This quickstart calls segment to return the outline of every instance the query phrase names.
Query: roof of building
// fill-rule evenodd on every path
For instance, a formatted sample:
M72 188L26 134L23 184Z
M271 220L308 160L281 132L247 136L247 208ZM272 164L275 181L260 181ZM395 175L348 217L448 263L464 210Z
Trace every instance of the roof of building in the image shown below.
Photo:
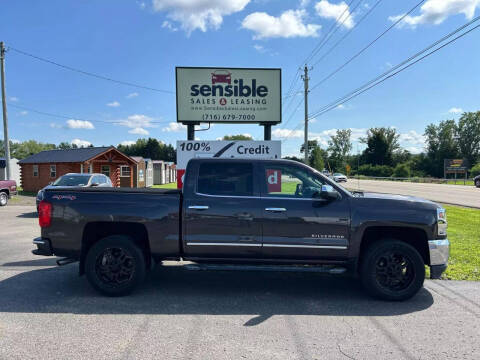
M137 162L139 162L145 159L142 158L144 157L138 156L130 156L130 158L131 158Z
M116 149L113 147L88 147L84 148L80 148L61 150L62 149L50 150L46 150L30 156L18 162L20 164L25 164L50 163L73 162L83 162L93 158L101 154L110 149Z

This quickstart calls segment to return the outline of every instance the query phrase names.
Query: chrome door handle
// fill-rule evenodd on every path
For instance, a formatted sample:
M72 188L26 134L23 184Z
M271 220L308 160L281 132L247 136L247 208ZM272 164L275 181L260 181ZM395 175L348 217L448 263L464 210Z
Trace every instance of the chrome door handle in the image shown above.
M265 208L266 211L273 212L284 212L288 209L284 208L275 208L271 207L273 208Z
M189 209L200 210L205 210L209 209L209 206L197 205L192 205L188 207Z

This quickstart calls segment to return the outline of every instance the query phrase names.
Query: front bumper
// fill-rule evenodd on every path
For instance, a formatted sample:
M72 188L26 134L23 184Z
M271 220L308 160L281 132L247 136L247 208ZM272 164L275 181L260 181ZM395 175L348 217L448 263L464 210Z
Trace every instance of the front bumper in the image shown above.
M429 247L430 263L430 273L432 279L437 279L441 277L442 273L446 270L448 263L450 248L450 244L448 239L438 239L436 240L429 240L428 243Z
M32 253L36 255L51 256L53 255L51 244L49 239L47 239L39 237L34 239L33 242L37 247L37 249L32 250Z

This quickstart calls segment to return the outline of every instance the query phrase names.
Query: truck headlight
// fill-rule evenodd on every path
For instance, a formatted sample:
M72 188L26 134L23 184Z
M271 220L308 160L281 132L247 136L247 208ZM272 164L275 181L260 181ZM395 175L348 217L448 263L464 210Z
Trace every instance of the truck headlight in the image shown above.
M446 210L442 208L438 208L437 211L437 221L438 235L445 236L447 235L447 228L448 226L446 214Z

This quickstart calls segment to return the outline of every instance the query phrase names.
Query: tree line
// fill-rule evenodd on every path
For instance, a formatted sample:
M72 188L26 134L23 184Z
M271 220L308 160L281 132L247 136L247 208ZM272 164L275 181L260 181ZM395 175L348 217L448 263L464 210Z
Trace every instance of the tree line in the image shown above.
M458 121L452 120L441 121L437 124L429 124L424 130L425 148L421 154L413 154L401 147L399 141L400 135L395 128L379 127L369 129L365 137L359 141L367 146L361 154L351 154L352 146L350 129L337 130L336 134L331 136L326 149L322 148L316 140L308 140L309 164L320 171L325 169L332 172L342 172L352 175L358 174L370 176L392 177L436 177L440 178L444 176L444 159L466 159L470 165L469 175L474 176L480 173L480 111L463 113ZM300 152L304 153L304 145L301 145ZM301 161L300 159L294 157L291 159Z
M175 162L176 160L176 150L172 145L161 142L153 138L146 139L138 139L134 144L128 145L118 145L117 149L129 156L141 156L145 158L149 158L155 160L161 160ZM61 150L78 148L77 144L71 144L66 142L62 142L58 145L51 143L44 143L33 140L28 140L21 142L10 142L10 157L20 160L44 150L53 150L57 149ZM4 144L3 140L0 140L0 157L4 157ZM92 147L93 145L88 146Z

